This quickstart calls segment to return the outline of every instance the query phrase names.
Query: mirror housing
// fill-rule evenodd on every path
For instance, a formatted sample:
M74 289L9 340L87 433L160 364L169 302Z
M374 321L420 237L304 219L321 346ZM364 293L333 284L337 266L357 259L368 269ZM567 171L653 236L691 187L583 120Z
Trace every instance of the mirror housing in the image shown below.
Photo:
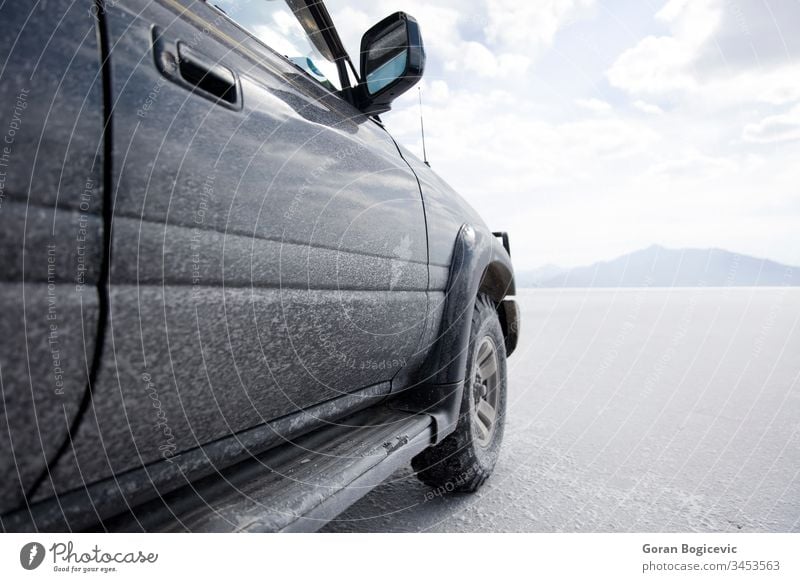
M362 37L360 61L361 80L356 89L356 105L363 112L373 116L390 110L392 101L416 84L423 75L425 64L425 53L418 23L414 18L402 12L397 12L382 20L367 31Z

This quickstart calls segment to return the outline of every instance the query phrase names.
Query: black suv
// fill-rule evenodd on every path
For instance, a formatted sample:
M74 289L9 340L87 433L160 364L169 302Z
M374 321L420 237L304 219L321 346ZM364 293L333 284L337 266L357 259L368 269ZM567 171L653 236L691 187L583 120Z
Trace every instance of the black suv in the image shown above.
M517 343L519 319L507 235L489 231L478 215L424 163L395 142L377 117L422 76L426 58L418 24L404 12L389 16L364 34L357 72L322 2L310 0L55 0L45 3L4 2L0 7L0 246L1 250L0 375L3 408L0 420L0 521L3 530L285 531L317 529L409 460L424 483L462 492L476 490L493 470L502 437L506 396L506 359Z

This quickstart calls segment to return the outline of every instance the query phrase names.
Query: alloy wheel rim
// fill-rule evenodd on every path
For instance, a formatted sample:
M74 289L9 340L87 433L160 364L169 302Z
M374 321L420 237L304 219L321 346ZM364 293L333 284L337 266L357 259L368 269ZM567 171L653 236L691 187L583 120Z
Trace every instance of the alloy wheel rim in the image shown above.
M496 427L497 415L499 375L497 349L491 337L483 337L476 351L472 385L472 423L475 440L479 446L485 448L490 445Z

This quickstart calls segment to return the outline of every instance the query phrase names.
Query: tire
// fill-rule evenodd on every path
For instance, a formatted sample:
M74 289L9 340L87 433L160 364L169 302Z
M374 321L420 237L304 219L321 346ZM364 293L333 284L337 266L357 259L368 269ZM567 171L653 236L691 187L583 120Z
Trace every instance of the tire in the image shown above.
M417 476L422 482L443 492L473 492L478 490L492 473L498 457L504 431L507 394L506 356L503 333L495 306L487 296L479 295L475 303L471 326L467 364L467 372L458 423L455 430L438 445L425 450L412 459L412 466ZM493 378L488 377L493 364L486 357L493 358L495 373ZM493 416L485 404L494 410ZM487 420L493 421L487 426Z

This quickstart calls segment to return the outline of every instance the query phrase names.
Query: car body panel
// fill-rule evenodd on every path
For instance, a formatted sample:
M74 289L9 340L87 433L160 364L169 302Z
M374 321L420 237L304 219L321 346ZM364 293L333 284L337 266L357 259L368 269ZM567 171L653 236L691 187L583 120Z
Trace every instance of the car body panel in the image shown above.
M429 262L431 266L433 289L445 290L447 270L451 264L456 237L462 225L469 224L472 228L487 233L491 232L477 211L470 205L432 169L407 149L401 146L402 155L418 177L425 205L425 210L428 227Z
M427 309L427 244L423 209L417 181L384 130L203 3L151 2L141 1L109 6L105 16L112 48L114 195L109 297L109 333L94 392L90 419L81 425L73 446L54 471L53 490L60 492L153 462L358 389L388 381L409 361L419 342ZM179 43L239 76L242 108L224 106L163 76L159 59L176 51Z
M0 512L22 503L63 445L84 401L95 351L99 312L98 286L103 242L103 98L97 32L90 2L27 5L6 2L0 8L0 62L4 63L0 95L0 313L0 387L2 394L0 428Z

